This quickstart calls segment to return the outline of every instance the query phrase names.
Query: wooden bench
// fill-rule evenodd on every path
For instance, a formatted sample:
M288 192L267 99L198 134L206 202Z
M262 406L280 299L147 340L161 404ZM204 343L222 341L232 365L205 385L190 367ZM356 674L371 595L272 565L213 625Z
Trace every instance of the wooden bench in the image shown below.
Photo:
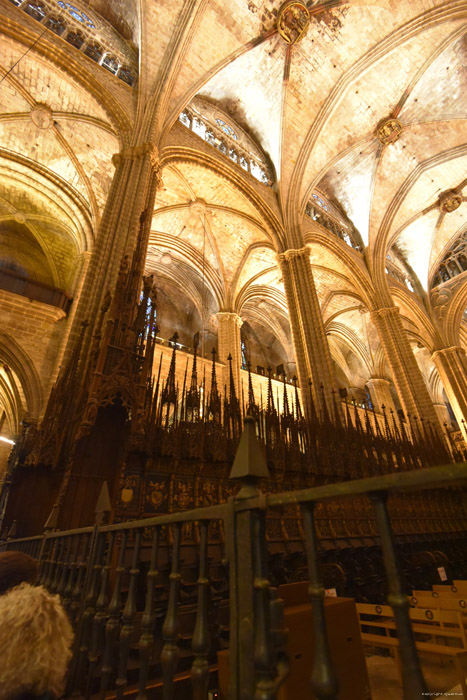
M462 613L457 610L440 610L436 608L410 608L409 613L415 638L416 647L419 652L434 654L453 659L456 667L466 700L467 700L466 677L464 670L467 666L467 640ZM396 633L397 629L392 608L386 605L373 605L356 603L360 621L362 641L367 646L389 649L395 659L400 673L400 646ZM368 632L368 628L375 631ZM428 635L430 641L425 640Z
M436 595L440 597L467 597L467 590L462 589L460 590L454 585L433 585L433 595L437 594Z
M457 593L452 592L448 595L440 595L437 591L433 591L430 595L430 591L412 591L412 597L408 600L413 607L424 608L436 608L442 610L455 610L467 615L467 595L461 596Z
M433 598L433 596L429 594L429 592L425 591L417 592L419 591L412 592L420 595L413 595L409 598L409 602L412 607L419 608L427 609L438 608L438 598ZM420 593L426 594L421 596Z
M460 641L460 648L467 650L467 636L464 622L461 612L454 610L425 609L409 608L409 615L412 622L412 628L415 634L421 634L441 638L456 640ZM378 605L357 604L357 608L360 618L360 625L384 629L385 635L392 630L396 630L394 615L391 607L386 605L382 606ZM363 620L362 615L371 616L371 620Z

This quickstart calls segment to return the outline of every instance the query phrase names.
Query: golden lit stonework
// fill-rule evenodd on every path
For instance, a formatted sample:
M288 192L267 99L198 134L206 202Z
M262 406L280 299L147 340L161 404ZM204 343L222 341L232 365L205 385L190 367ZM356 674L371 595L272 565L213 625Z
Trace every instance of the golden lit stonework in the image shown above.
M37 128L45 130L51 127L53 122L52 114L52 110L46 104L36 103L31 109L30 113L30 117L33 123Z
M377 135L379 140L383 145L387 145L396 142L399 138L402 132L402 126L399 120L394 118L390 118L381 122L378 126L377 131Z
M309 12L306 6L299 2L286 2L280 9L277 22L277 26L279 33L286 42L292 45L296 43L304 37L308 28L310 20Z
M440 195L439 200L439 207L443 212L448 213L456 210L460 205L462 201L462 197L459 193L454 190L448 190Z

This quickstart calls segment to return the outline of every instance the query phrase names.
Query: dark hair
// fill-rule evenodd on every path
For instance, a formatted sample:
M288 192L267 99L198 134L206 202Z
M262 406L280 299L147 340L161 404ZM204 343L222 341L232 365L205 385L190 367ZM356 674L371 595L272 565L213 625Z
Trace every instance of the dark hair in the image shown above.
M24 582L29 583L34 583L37 575L38 567L38 563L31 557L21 552L11 551L0 553L0 596L12 588Z

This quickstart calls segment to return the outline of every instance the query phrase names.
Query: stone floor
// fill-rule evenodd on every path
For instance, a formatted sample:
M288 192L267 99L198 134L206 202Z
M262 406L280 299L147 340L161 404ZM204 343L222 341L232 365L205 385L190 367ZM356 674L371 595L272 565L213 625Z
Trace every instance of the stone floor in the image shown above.
M386 656L375 655L366 657L372 695L372 700L402 700L402 687L394 660ZM458 682L457 674L453 663L445 660L442 665L436 660L427 657L422 660L422 668L424 677L431 696L425 696L444 700L453 700L463 697L461 688Z

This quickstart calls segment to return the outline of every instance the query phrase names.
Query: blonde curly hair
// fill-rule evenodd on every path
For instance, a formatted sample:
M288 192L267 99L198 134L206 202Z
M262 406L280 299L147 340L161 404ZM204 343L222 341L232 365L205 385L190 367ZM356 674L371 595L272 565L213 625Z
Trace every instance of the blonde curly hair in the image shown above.
M24 693L29 693L38 696L47 691L58 698L63 692L66 672L70 658L73 635L70 623L57 595L51 595L42 587L35 587L23 582L0 597L0 696L0 700L9 700Z

